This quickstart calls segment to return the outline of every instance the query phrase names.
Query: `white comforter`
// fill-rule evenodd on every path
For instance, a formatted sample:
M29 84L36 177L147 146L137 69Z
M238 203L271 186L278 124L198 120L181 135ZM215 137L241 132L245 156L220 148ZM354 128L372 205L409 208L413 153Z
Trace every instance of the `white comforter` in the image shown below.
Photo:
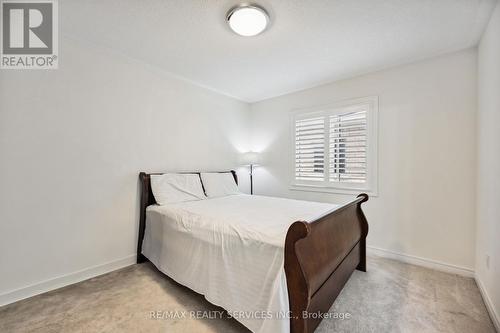
M180 283L205 296L208 301L222 307L253 332L289 332L289 319L282 314L288 314L289 308L286 280L284 269L284 246L286 233L290 225L297 220L311 221L337 205L260 196L240 195L225 196L226 197L158 206L154 205L147 208L146 228L142 253L161 271Z

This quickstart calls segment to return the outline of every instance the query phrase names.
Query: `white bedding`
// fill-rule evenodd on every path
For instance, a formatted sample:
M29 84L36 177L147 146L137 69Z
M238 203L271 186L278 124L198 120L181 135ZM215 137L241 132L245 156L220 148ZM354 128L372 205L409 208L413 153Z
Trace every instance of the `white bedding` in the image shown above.
M286 233L290 225L297 220L312 221L337 205L242 194L204 200L185 202L160 206L155 205L147 207L146 227L142 253L161 271L180 283L205 296L208 301L222 307L253 332L289 332L289 321L287 317L279 318L279 314L286 314L289 310L287 287L284 269L284 245Z

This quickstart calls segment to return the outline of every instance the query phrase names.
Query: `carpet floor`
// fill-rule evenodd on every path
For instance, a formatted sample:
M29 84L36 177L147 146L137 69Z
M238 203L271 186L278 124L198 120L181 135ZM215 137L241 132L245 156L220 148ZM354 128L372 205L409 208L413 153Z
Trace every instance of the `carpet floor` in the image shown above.
M8 305L0 308L0 332L204 332L250 332L227 314L219 316L221 309L207 302L203 297L176 283L158 271L149 263L129 267L95 278ZM331 317L324 320L315 332L495 332L493 326L474 280L378 257L368 257L368 273L355 271L331 309ZM211 311L211 318L203 318L208 316L205 311Z

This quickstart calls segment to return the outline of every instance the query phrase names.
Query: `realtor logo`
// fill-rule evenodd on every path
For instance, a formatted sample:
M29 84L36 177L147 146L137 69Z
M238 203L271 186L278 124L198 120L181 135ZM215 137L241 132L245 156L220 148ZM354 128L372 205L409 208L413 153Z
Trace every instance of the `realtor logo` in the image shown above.
M2 23L1 27L2 31L1 36L1 60L0 64L2 69L56 69L58 66L58 60L57 11L57 0L33 0L29 1L17 0L1 0L1 13Z

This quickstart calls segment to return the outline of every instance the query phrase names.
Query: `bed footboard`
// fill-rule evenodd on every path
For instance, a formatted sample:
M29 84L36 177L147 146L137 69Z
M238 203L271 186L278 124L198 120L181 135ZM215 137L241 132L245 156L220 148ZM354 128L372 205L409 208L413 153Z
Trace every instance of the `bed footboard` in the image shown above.
M368 231L368 225L360 204L368 200L368 195L360 194L356 199L323 215L314 221L310 222L299 221L292 224L287 233L285 244L285 270L287 281L291 317L290 324L292 333L313 332L322 320L320 314L327 313L333 303L354 270L366 271L366 238Z

